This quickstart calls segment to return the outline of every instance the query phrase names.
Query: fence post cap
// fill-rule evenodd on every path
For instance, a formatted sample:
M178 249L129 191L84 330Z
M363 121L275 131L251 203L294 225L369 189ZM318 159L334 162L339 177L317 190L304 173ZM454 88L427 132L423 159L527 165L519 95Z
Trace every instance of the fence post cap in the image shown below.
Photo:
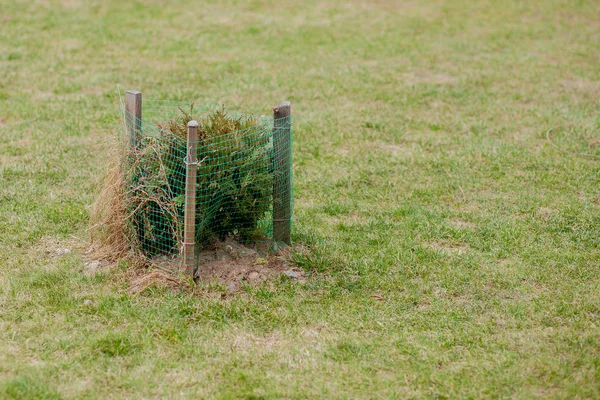
M199 123L195 120L191 120L193 121L189 121L187 125L189 127L198 127L199 125Z

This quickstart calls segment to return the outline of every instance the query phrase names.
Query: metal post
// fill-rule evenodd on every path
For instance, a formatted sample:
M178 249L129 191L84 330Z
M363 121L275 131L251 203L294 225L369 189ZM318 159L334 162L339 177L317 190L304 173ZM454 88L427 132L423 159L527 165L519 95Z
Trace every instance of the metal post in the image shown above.
M197 156L197 137L198 122L194 120L188 123L187 128L187 154L185 158L186 170L186 181L184 226L183 257L186 273L193 278L195 266L195 226L196 194Z

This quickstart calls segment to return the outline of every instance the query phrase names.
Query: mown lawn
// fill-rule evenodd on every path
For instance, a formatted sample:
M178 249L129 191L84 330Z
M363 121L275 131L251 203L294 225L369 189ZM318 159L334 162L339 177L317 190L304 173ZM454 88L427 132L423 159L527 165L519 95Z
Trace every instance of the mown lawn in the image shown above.
M600 398L600 2L594 1L288 1L58 1L0 1L0 398L534 398ZM294 114L295 242L311 250L294 257L310 278L303 286L282 278L221 299L216 288L178 294L159 288L135 295L129 294L122 264L97 275L84 274L87 220L118 121L116 85L142 90L145 98L225 104L232 108L266 113L281 100L291 100ZM73 250L66 255L56 254L59 247Z

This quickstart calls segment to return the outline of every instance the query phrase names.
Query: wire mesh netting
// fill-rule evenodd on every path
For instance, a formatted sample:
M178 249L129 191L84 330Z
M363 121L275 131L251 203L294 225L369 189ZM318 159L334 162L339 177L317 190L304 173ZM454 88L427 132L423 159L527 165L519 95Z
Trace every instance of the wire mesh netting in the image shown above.
M291 116L279 119L229 112L221 107L199 107L189 103L162 101L145 101L140 120L123 108L124 125L120 136L123 206L127 228L126 235L131 247L148 258L181 254L184 237L184 220L186 201L186 169L188 161L192 159L189 149L196 146L195 247L197 253L227 238L246 244L269 244L273 235L273 220L277 226L282 221L291 224L291 207L278 207L282 201L291 204ZM198 121L197 140L194 146L187 143L187 123L192 120Z

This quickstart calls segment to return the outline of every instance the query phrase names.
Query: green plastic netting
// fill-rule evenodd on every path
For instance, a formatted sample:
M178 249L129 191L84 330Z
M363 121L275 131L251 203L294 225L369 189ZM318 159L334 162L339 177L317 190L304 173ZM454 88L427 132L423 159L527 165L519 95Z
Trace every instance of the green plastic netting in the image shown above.
M222 107L201 107L188 103L165 101L144 101L141 120L122 108L124 125L120 135L121 169L123 184L123 205L127 227L126 234L131 246L146 258L181 254L184 237L184 219L186 199L187 123L191 120L198 121L196 196L195 201L195 251L199 252L222 240L233 239L246 245L272 243L274 219L277 229L288 229L291 225L292 178L291 171L291 116L276 120L268 117L228 112Z

